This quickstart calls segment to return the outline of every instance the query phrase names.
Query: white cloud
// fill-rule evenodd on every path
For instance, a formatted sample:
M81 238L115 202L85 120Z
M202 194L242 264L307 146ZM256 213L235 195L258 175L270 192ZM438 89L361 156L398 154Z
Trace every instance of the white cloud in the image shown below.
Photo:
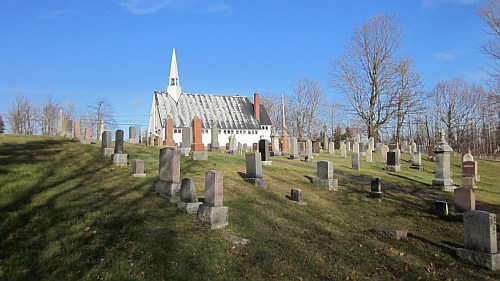
M134 106L138 106L144 103L144 101L140 99L136 99L129 101L129 105Z
M163 8L172 2L172 0L117 0L117 3L123 7L129 12L135 14L144 14L153 13Z
M205 12L210 13L223 11L231 9L230 8L229 6L223 3L212 3L206 8Z

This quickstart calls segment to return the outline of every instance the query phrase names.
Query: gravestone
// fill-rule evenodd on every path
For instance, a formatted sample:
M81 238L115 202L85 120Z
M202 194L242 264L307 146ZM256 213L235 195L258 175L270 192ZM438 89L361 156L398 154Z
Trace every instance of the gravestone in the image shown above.
M201 121L198 117L194 117L192 121L192 136L193 142L191 145L190 158L197 161L207 161L208 159L208 154L206 150L205 152L205 148L202 139L202 125Z
M473 189L467 188L457 188L455 189L454 190L454 202L455 210L458 212L465 212L473 210L475 210L475 193Z
M404 153L408 153L410 149L410 146L409 146L407 141L402 141L401 144L401 151Z
M198 219L206 224L212 229L219 229L223 228L228 225L228 207L223 205L223 176L221 172L214 170L212 170L205 173L205 199L203 204L199 205L198 211L197 213Z
M110 131L105 131L103 132L102 133L101 142L101 146L100 153L105 156L109 156L113 155L114 151L114 148L111 147L112 140Z
M290 153L290 146L289 142L290 142L286 129L283 129L283 146L282 151L283 155L289 155Z
M343 142L341 142L340 147L340 153L341 153L340 157L345 159L346 157L347 159L347 148L345 143Z
M270 166L272 165L272 161L269 160L270 155L269 150L269 141L264 139L260 139L262 140L259 140L259 151L261 158L261 162L263 166Z
M261 156L259 152L253 152L245 155L246 165L246 175L244 179L245 181L249 182L258 187L267 188L267 179L263 178L262 169L262 163Z
M366 162L373 162L372 156L373 151L372 149L368 149L365 153L366 155L366 159L365 157Z
M281 156L281 153L279 145L279 136L275 130L273 134L271 137L271 149L270 156Z
M133 177L146 177L146 175L144 172L144 161L140 159L133 159L131 163L131 173Z
M300 142L299 145L299 154L301 155L305 155L306 151L306 143L304 142Z
M327 149L329 144L329 140L327 136L326 132L324 132L323 143L323 149Z
M355 170L359 171L360 169L360 157L358 152L353 152L352 155L352 169Z
M229 145L227 150L225 151L228 153L233 155L237 153L237 144L235 136L232 134L231 134L228 139L229 141Z
M289 159L295 160L299 160L300 158L298 150L298 143L296 138L292 137L291 139L290 137L290 152Z
M473 189L477 189L477 186L475 182L474 177L470 176L462 176L462 182L461 187L466 188Z
M115 142L114 153L112 156L112 161L115 165L120 166L126 166L127 164L127 154L124 154L123 151L124 135L124 131L122 130L117 130L115 134Z
M442 190L447 191L453 191L454 189L453 181L451 178L451 154L453 153L453 149L449 146L445 139L445 134L443 129L440 133L441 137L440 142L435 146L433 150L435 154L435 177L432 183L433 186Z
M471 153L470 154L470 149L469 151L465 151L467 152L463 154L465 155L462 155L462 162L470 161L474 161L474 159Z
M219 135L219 129L215 121L212 123L211 132L211 142L209 151L212 152L221 152L218 139Z
M335 157L335 147L334 142L330 142L328 145L328 150L330 158L331 157Z
M399 147L398 143L394 142L390 143L389 142L389 147L388 145L389 151L395 151L399 149Z
M398 172L401 170L400 160L399 153L396 151L391 151L387 152L387 158L386 165L387 163L385 170L389 171Z
M477 161L463 161L461 167L462 165L462 177L471 177L476 181L480 181L480 177L478 174L478 165Z
M352 145L350 141L347 141L346 144L347 151L351 151L352 149L352 147L351 149Z
M312 152L316 153L320 153L322 151L321 144L321 143L316 141L312 143ZM307 142L306 144L306 150L307 148Z
M360 134L356 134L355 142L359 144L361 142L361 138Z
M389 150L389 147L387 145L383 144L382 144L380 148L381 158L381 163L387 163L387 154Z
M252 146L252 151L254 152L258 152L258 143L253 143Z
M369 138L368 146L368 150L374 151L375 149L375 147L374 138L372 137Z
M435 160L435 154L433 150L434 148L434 146L427 146L427 152L428 156L427 160L431 162L434 162Z
M193 180L189 178L183 178L181 182L180 195L180 201L177 202L177 208L178 210L192 214L197 212L201 202L198 202L195 185Z
M458 258L468 263L485 267L496 272L500 267L500 253L497 252L497 242L496 219L496 215L485 211L475 210L464 213L463 217L464 237L464 248L456 248Z
M303 201L302 190L300 189L295 188L291 189L291 197L290 197L292 202L297 204L300 205L307 205L307 203Z
M354 142L353 147L353 152L355 153L359 153L359 144L358 142Z
M369 193L369 198L374 199L376 199L380 201L383 199L383 193L382 191L380 178L376 177L371 179L371 190Z
M173 147L167 147L160 149L159 164L159 168L158 179L154 180L153 184L155 191L173 203L179 202L180 194L180 189L181 185L180 178L180 156L181 154L180 149Z
M138 143L136 137L136 131L134 126L129 126L129 137L128 142L134 144Z
M305 162L312 162L314 161L313 152L312 142L309 138L306 142L305 155Z
M141 144L143 143L143 132L141 127L139 130L139 132L138 143Z
M237 152L237 153L241 155L243 151L243 145L239 142L238 141Z
M328 190L332 190L337 191L338 189L338 180L333 178L333 162L329 161L319 161L317 164L317 178L313 178L313 183L314 183L320 186L328 188Z
M80 120L76 120L75 122L74 120L74 134L73 138L76 140L81 140L81 124Z
M449 212L448 208L448 204L446 201L436 200L435 202L434 209L435 213L439 216L448 216Z
M364 142L360 142L359 145L359 150L360 156L366 156L366 153L365 146Z
M165 137L164 135L165 142L165 146L176 146L173 138L173 134L174 126L173 119L171 116L167 116L166 120L165 121ZM159 146L163 145L159 142L158 145Z
M91 138L90 128L87 128L87 126L84 130L84 137L81 141L82 144L91 144L92 136Z
M181 130L182 137L182 141L180 146L181 152L182 155L189 156L190 152L191 152L192 138L192 131L190 127L182 127Z
M423 167L421 161L421 153L419 152L413 152L412 161L412 165L410 167L411 169L422 170L423 170Z

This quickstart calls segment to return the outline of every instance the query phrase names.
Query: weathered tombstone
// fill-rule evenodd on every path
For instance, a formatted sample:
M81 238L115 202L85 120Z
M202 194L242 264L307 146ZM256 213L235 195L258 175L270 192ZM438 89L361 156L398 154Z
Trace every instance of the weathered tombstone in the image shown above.
M464 248L457 248L457 256L462 260L468 263L485 267L495 271L500 268L500 253L497 252L497 242L496 219L496 215L485 211L475 210L464 213L463 217L464 237Z
M139 128L139 132L138 143L141 144L143 143L143 133L142 128Z
M305 155L305 162L312 162L314 161L313 152L312 142L309 138L306 142Z
M180 195L180 201L177 202L177 209L191 214L193 213L197 213L199 206L202 202L198 202L195 185L193 180L189 178L183 178L181 182Z
M136 131L134 126L129 126L129 137L128 142L131 143L136 144L137 142L136 135Z
M323 143L323 149L327 149L328 148L329 140L326 132L324 132Z
M303 190L294 188L292 189L291 190L291 197L290 197L292 202L297 204L300 205L307 205L307 203L302 200L303 196L302 195L302 191Z
M374 151L375 149L375 147L374 138L372 137L369 138L368 146L368 150Z
M335 157L335 147L334 142L330 142L328 145L328 150L330 158L331 157Z
M180 146L181 152L182 155L188 156L189 155L191 151L192 139L192 129L189 127L183 127L182 129L181 127L182 141Z
M82 144L91 144L91 139L92 139L90 131L90 128L86 127L84 130L84 137L81 141Z
M192 121L192 136L193 142L191 145L190 158L194 160L201 161L207 161L208 159L208 154L206 150L205 152L205 148L202 139L202 125L201 121L198 117L194 117Z
M170 200L170 202L175 203L179 201L180 195L180 154L181 156L180 149L173 147L167 147L160 149L159 164L159 168L158 179L153 182L154 190L162 196Z
M418 152L417 145L414 141L413 141L411 145L411 152L414 153Z
M422 170L423 170L423 167L421 161L421 153L419 152L413 152L412 161L412 165L410 167L411 169Z
M231 134L228 139L229 141L229 145L226 147L228 148L226 152L230 154L235 154L237 153L236 149L237 149L236 145L237 145L235 136L232 134Z
M151 132L146 131L147 136L148 140L148 145L150 146L154 146L154 141L155 137L153 133Z
M252 151L254 152L258 152L258 143L253 143L252 146Z
M259 152L253 152L245 155L246 165L246 177L243 179L248 182L249 182L258 187L267 188L267 181L264 177L263 179L262 169L261 156Z
M319 161L317 165L317 178L313 178L313 183L314 183L320 186L325 187L331 190L337 191L338 189L338 180L333 178L333 162L329 161Z
M300 142L299 145L300 155L305 155L306 151L306 143L304 142Z
M345 159L346 157L347 159L347 148L345 143L343 142L341 142L340 147L340 151L341 155L340 157Z
M102 133L101 142L101 146L100 153L105 156L109 156L113 155L114 151L114 150L111 146L112 140L110 131L105 131L103 132Z
M359 145L359 150L360 156L366 156L366 153L365 146L364 142L360 142Z
M354 170L358 170L359 172L360 168L360 157L358 152L353 152L352 155L352 169Z
M387 152L387 159L386 164L387 164L385 169L388 171L399 172L401 168L400 161L399 153L396 151L391 151Z
M321 143L316 141L314 142L312 142L312 152L316 153L320 153L322 149L321 148ZM307 142L306 144L306 150L307 148Z
M271 137L271 149L270 156L281 156L281 152L279 146L279 136L275 130Z
M398 143L393 142L388 144L390 145L388 147L390 152L391 151L395 151L399 149Z
M259 139L259 151L261 158L261 162L263 166L270 166L272 165L272 161L269 160L270 153L269 152L269 141L265 139L261 139L260 141Z
M355 153L359 153L359 144L358 142L354 142L353 147L353 152Z
M362 142L361 141L361 137L360 134L356 134L355 142L358 143Z
M216 122L214 122L212 123L211 132L211 142L209 151L212 152L221 152L218 139L219 133L219 129Z
M239 141L238 144L237 150L238 154L240 154L241 155L243 151L243 146Z
M462 157L462 162L470 161L474 161L474 159L471 153L470 154L470 149L469 151L465 151L467 152L463 154Z
M352 147L351 149L352 145L350 141L347 141L346 144L347 151L351 151L352 149Z
M475 194L473 189L467 188L457 188L455 189L454 190L454 202L455 210L458 212L465 212L473 210L475 210Z
M81 122L80 120L76 120L75 122L74 120L74 136L73 136L75 140L80 140L81 138Z
M454 189L453 181L451 178L451 154L453 153L453 149L449 146L445 139L445 134L443 129L440 133L441 137L440 142L435 146L433 150L435 154L435 177L432 183L433 186L442 190L447 191L453 191Z
M434 146L427 146L427 152L428 156L427 160L433 162L435 161L435 154L433 150L434 148Z
M366 159L365 157L366 162L373 162L372 155L373 151L372 149L368 149L365 153L366 155Z
M401 144L401 150L404 154L405 153L409 152L410 146L409 146L407 141L402 141Z
M478 166L477 161L463 161L461 167L462 165L462 177L471 177L476 181L480 181L480 177L478 174Z
M114 153L112 156L112 161L115 165L120 166L126 166L127 164L127 154L123 153L124 132L123 130L117 130L115 134L115 142Z
M474 177L470 176L462 176L462 182L461 187L466 188L473 189L477 189L477 186L475 182Z
M290 149L290 154L289 159L295 160L299 160L300 158L298 150L298 143L296 138L292 137L290 140L291 144Z
M228 207L223 205L223 176L221 172L214 170L212 170L205 173L205 199L203 204L199 205L198 211L197 213L198 219L208 225L212 229L219 229L223 228L228 225Z
M290 150L289 139L287 131L284 128L283 133L283 145L282 152L284 155L288 155L290 154Z
M439 216L448 216L449 212L448 207L448 203L445 201L436 200L435 202L434 209L435 213Z
M175 142L173 138L173 134L174 128L173 119L171 116L167 116L166 120L165 121L165 146L175 146ZM159 146L162 144L158 143Z
M144 172L144 161L140 159L133 159L131 163L131 173L133 177L146 177L146 175Z
M382 144L380 148L381 158L381 163L387 163L387 154L389 150L389 147L387 145L383 144Z
M380 178L376 177L371 179L371 190L369 193L369 198L376 199L378 199L380 202L383 198L383 194L381 186Z

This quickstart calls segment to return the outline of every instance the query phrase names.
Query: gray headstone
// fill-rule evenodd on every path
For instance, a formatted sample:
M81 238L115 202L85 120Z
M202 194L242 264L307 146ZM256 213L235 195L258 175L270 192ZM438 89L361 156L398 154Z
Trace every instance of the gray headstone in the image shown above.
M383 144L382 144L380 149L381 157L381 163L387 163L387 154L389 151L389 147L387 145Z
M381 178L376 177L374 178L372 178L371 183L371 191L374 192L382 192L381 184L380 179Z
M312 142L309 138L306 142L305 159L305 161L310 162L314 161L313 160L313 153Z
M445 191L454 191L453 181L451 178L451 154L453 153L453 149L449 146L445 139L444 130L440 131L441 138L440 142L434 147L433 151L435 155L435 177L432 182L432 185L435 187Z
M117 130L115 136L115 143L114 154L123 154L123 149L124 135L124 131L122 130Z
M204 204L208 206L215 207L223 207L223 174L220 172L215 170L211 170L206 172L205 177L205 199Z
M221 148L219 146L218 137L219 133L219 129L216 123L215 122L212 124L211 133L211 149L214 150Z
M262 169L261 157L260 153L256 152L252 152L245 155L246 163L246 177L251 178L263 178Z
M298 143L296 138L292 137L291 139L290 137L290 159L295 159L293 160L299 159Z
M445 201L436 200L435 203L434 209L436 214L439 216L448 216L449 212L448 207L448 203Z
M261 139L260 141L259 139L259 152L261 156L261 161L269 161L270 154L269 151L269 141L265 139Z
M102 139L101 147L102 149L106 148L110 148L111 146L111 141L112 143L111 136L111 132L109 131L104 131L103 133L102 131L102 136L101 141Z
M456 188L454 191L454 201L455 210L458 212L465 212L473 210L475 210L475 193L473 189L467 188Z
M352 155L352 169L354 170L358 170L359 172L360 168L360 157L358 152L353 152Z
M131 163L131 167L132 169L131 174L135 177L145 177L146 175L144 172L144 161L140 159L133 159Z
M330 158L331 157L335 157L335 147L334 142L330 142L328 145L328 150Z
M496 220L496 214L484 211L477 210L464 213L464 222L463 220L465 249L486 253L497 253L497 243Z
M160 148L159 171L159 179L162 181L180 183L180 156L181 152L180 149L172 147L166 147L161 149Z
M291 200L298 202L302 202L302 191L303 190L294 188L292 189L291 190Z
M359 153L359 144L358 142L354 142L353 147L353 152L358 153Z
M182 141L181 148L191 148L192 140L192 129L189 127L184 127L181 129L182 133Z
M181 202L192 203L198 202L195 185L193 180L188 178L183 178L181 184L180 195Z
M333 178L333 162L329 161L319 161L317 165L317 175L319 179L329 179Z
M347 158L347 147L345 143L343 141L340 145L340 150L341 156L339 157L343 158Z

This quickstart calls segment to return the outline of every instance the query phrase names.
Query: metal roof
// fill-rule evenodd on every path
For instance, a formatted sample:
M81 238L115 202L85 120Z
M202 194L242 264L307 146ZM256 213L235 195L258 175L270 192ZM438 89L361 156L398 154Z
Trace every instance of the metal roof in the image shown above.
M162 123L168 116L173 117L174 127L190 127L194 117L200 118L202 122L202 128L211 128L212 121L215 121L219 129L260 129L262 125L272 126L272 124L265 108L261 104L260 109L260 125L254 114L253 104L247 96L229 96L205 94L192 94L182 93L176 103L172 97L166 92L155 91L154 95L157 102L159 116Z

